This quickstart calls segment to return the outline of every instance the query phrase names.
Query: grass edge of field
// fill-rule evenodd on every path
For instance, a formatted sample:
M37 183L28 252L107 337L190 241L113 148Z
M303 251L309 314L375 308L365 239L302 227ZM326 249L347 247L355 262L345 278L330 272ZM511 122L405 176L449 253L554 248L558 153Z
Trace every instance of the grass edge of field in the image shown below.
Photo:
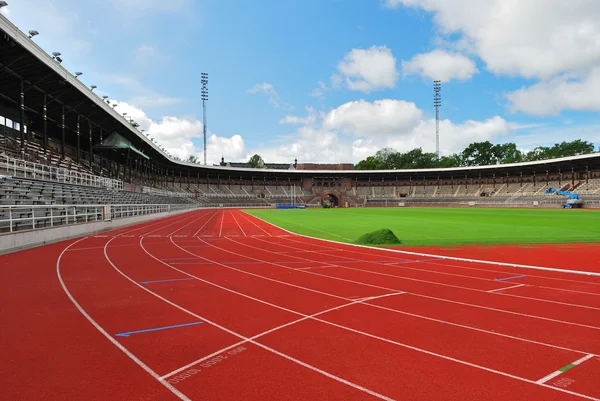
M539 236L535 238L519 237L508 239L504 239L503 237L488 239L482 241L470 240L460 241L435 238L428 240L408 240L400 238L403 243L394 245L390 244L372 244L369 246L380 247L406 248L419 247L446 246L450 247L457 246L484 246L507 245L533 245L556 244L589 244L600 243L600 233L597 237L589 239L579 237L575 238L567 238L558 235L546 236ZM316 238L351 244L355 244L356 239L347 238L332 232L326 232L311 226L306 226L298 222L285 220L278 218L268 218L269 214L274 214L282 211L276 211L276 209L243 209L243 211L251 215L290 232ZM542 212L547 211L566 212L566 213L586 211L591 211L600 213L600 210L578 209L565 211L562 209L519 209L497 208L479 208L477 209L463 209L463 210L496 211L512 211L517 210ZM419 210L446 210L443 208L419 208ZM384 208L387 209L401 209L399 208ZM339 209L342 210L356 210L354 209ZM377 230L377 227L373 227L372 230ZM266 211L266 216L262 214ZM298 212L304 212L308 210L300 211Z

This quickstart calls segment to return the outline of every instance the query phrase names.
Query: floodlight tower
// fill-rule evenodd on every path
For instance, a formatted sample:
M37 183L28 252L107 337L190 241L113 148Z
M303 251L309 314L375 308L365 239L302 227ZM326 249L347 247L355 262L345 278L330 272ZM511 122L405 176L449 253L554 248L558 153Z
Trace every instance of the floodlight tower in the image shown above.
M201 91L203 107L203 129L204 151L204 165L208 164L207 163L207 147L206 143L207 127L206 107L206 103L208 100L208 73L201 73L201 77L202 89Z
M439 131L439 109L442 103L440 94L441 90L441 80L434 80L434 104L436 115L436 150L437 158L440 159L440 152Z

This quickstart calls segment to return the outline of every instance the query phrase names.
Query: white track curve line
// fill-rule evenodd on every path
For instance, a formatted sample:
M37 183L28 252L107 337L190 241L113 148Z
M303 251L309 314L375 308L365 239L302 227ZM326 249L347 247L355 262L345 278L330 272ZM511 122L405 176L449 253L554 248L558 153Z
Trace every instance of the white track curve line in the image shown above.
M344 304L306 316L273 328L255 335L251 337L247 340L243 340L196 360L184 366L162 376L163 379L174 375L188 369L193 366L228 350L234 348L247 342L250 340L254 340L258 338L306 320L353 305L363 303L366 299L362 299ZM370 297L366 300L372 300L384 297L405 294L403 293L393 293L391 294L386 294L379 296Z
M473 304L442 298L420 294L415 292L411 292L412 295L429 299L482 309L495 311L510 314L559 323L569 325L588 328L596 330L600 330L600 327L583 324L538 316L525 313L517 312L485 306ZM392 292L404 291L396 288L391 288L369 284L333 276L331 276L305 270L296 269L273 262L268 262L247 256L245 257L249 259L253 259L257 261L261 261L272 265L287 269L294 270L323 277L340 281L348 282L374 288L385 290ZM232 251L217 247L197 237L197 239L208 245L233 254L242 255ZM267 280L276 281L276 280L265 277L262 277ZM314 262L308 258L303 260ZM476 290L466 287L462 287L465 289ZM329 267L339 267L336 264ZM231 241L236 242L230 238L225 238ZM244 272L247 274L252 274L254 273ZM199 255L193 254L194 255L201 258ZM299 257L295 257L299 259L304 259ZM480 290L484 293L486 291ZM288 285L293 285L288 283Z
M196 237L200 232L218 213L215 211L207 221L196 231L192 237Z
M66 286L62 278L60 271L60 262L65 252L73 245L88 238L89 237L85 237L70 244L62 251L57 260L56 265L56 270L59 281L64 291L70 300L81 314L106 338L114 345L125 354L139 366L180 399L184 401L192 401L190 399L174 387L169 383L163 379L153 370L117 341L100 326L81 306L72 295ZM113 240L111 238L107 243Z
M108 246L114 237L105 244L104 251L104 255L107 261L119 274L138 287L168 304L198 319L222 330L232 335L255 345L277 355L323 375L344 384L383 400L390 401L396 401L391 398L337 376L297 359L251 339L216 323L185 308L176 303L165 298L140 284L128 276L117 267L108 256L107 252ZM290 310L290 312L303 316L305 315L298 312L294 312ZM143 237L139 239L142 241Z
M244 237L248 237L247 236L245 232L242 228L241 226L235 217L233 213L234 212L230 210L230 214L231 216L234 220L237 225L243 234Z
M581 398L599 401L594 398L568 390L558 388L544 384L540 384L535 381L493 369L455 358L440 354L396 341L365 332L325 320L313 317L313 320L361 335L375 339L398 346L454 362L463 365L469 366L502 376L548 388L553 390L570 394ZM279 309L287 310L302 316L307 316L307 315L261 300L239 293L237 293L243 296L254 299L262 303L267 304ZM192 316L200 318L199 316L191 312ZM251 340L249 342L262 345ZM166 300L164 301L177 305L170 301ZM149 290L140 286L140 287L149 292ZM130 279L134 283L139 286L136 282ZM227 289L228 291L235 292L235 291ZM202 282L207 280L200 279ZM155 295L161 298L159 295Z
M511 335L487 330L480 328L442 320L429 317L382 306L375 304L363 303L365 305L379 309L435 322L502 337L547 347L588 355L589 351L578 350L528 339ZM351 300L351 298L343 297L290 283L274 279L231 267L216 261L202 257L194 253L183 248L171 240L173 244L183 251L198 258L226 268L232 270L245 274L258 277L268 281L272 281L281 284L340 299ZM186 271L179 269L167 264L148 252L142 245L142 247L147 254L164 265L187 276L236 294L259 302L266 303L264 301L230 289L219 285L198 277ZM390 294L403 293L403 290L380 288L386 290L391 291ZM294 313L294 311L269 303L266 304ZM369 297L361 298L362 302L367 302ZM416 294L410 293L411 295L420 296ZM500 312L506 312L502 310L497 310ZM534 316L524 316L535 318ZM557 321L559 324L564 322ZM291 269L295 271L300 269Z
M271 234L258 225L257 224L246 217L247 215L246 213L240 212L239 215L243 217L247 221L254 225L266 234L271 237L272 237L272 234Z
M463 289L483 293L489 293L489 291L485 290L433 281L391 274L356 268L341 265L334 262L318 262L320 263L327 264L331 267L338 267L343 269L357 271L369 274L396 278L403 280L426 283L445 287ZM523 299L533 300L546 303L557 304L565 306L587 309L600 311L600 308L584 305L567 303L539 298L516 295L512 294L498 293L490 292L495 295L511 297ZM229 237L226 237L227 240L249 248L258 249L264 252L275 254L277 253L245 243L237 241ZM298 257L300 256L292 256L292 257L306 261L315 262L314 260ZM257 241L265 241L256 237ZM228 252L232 253L232 251L220 248ZM372 285L365 283L360 283L363 285ZM328 277L333 277L323 274L319 274ZM358 259L348 259L356 261ZM251 257L247 256L245 257L252 259ZM346 281L354 281L343 279ZM310 246L310 244L305 245Z

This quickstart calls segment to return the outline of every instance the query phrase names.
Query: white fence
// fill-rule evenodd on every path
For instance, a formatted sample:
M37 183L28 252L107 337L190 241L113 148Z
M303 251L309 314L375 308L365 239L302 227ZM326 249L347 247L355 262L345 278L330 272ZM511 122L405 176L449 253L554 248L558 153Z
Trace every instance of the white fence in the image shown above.
M166 212L199 208L194 204L179 204L175 205L165 204L145 204L141 205L125 204L123 205L22 205L0 206L0 231L11 233L17 231L43 228L97 221L101 221Z
M207 207L197 204L131 204L109 205L20 205L0 206L0 233L12 233L17 231L30 230L98 221L104 221L137 216L185 210L224 208L272 208L276 205L262 205L237 203L235 204L221 204L216 207Z
M62 167L56 167L27 161L6 156L0 156L0 171L4 171L15 176L21 176L27 178L66 183L89 186L110 188L123 190L123 181L94 175L70 170Z

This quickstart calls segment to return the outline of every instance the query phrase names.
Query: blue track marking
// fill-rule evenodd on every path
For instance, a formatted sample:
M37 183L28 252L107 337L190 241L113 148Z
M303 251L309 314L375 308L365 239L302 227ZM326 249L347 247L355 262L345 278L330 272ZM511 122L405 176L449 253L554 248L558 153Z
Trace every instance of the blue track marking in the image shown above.
M196 322L189 323L163 327L140 330L122 333L115 334L116 337L127 337L133 334L134 334L157 331L176 328L190 326L194 325L203 324L204 323L200 321Z
M139 283L141 284L147 284L152 283L167 282L178 281L193 280L193 278L180 278L176 279L169 279L161 280L145 281Z
M518 275L520 276L515 276L503 278L494 278L495 281L503 281L515 279L526 277L526 275Z

